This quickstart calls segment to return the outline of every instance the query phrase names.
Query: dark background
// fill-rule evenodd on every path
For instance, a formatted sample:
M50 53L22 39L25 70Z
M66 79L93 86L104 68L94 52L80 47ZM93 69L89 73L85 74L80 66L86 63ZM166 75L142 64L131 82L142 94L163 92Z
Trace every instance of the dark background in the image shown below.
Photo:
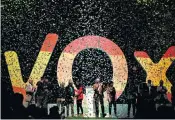
M125 101L125 95L130 86L136 86L140 83L145 81L146 77L146 73L141 66L136 60L134 56L134 51L146 51L150 57L154 62L158 62L162 56L170 46L175 45L175 5L174 0L152 0L149 2L142 2L140 3L135 0L74 0L76 1L68 0L2 0L2 14L1 18L2 22L1 43L1 80L2 116L6 114L6 109L11 101L11 94L13 94L11 83L4 56L4 52L11 50L15 51L18 55L24 81L27 80L35 62L45 37L49 33L55 33L59 35L59 39L54 50L45 72L43 75L51 80L53 84L57 84L57 65L60 54L67 45L76 38L88 35L96 35L108 38L117 44L123 52L126 58L128 66L128 81L127 86L119 101ZM93 76L98 72L94 69L101 70L99 73L107 80L111 79L112 71L112 66L110 61L106 54L101 51L94 49L96 50L87 50L80 52L75 59L73 67L73 78L79 78L85 80L92 77L91 81L93 82ZM166 73L168 78L171 82L175 81L175 63L174 61ZM104 65L95 65L94 54L103 60ZM86 58L89 58L89 62L83 62L79 58ZM82 69L81 64L85 64L86 68ZM87 66L92 63L92 68ZM74 69L78 69L78 72L74 72ZM93 71L92 76L88 73ZM106 67L107 72L103 72Z

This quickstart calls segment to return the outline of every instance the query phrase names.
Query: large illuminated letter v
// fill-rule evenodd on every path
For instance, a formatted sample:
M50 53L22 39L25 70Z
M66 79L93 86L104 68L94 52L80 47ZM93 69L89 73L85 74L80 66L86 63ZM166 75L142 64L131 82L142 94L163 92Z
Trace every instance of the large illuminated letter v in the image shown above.
M57 34L53 34L49 33L46 37L39 53L36 61L33 68L31 73L29 79L32 79L34 83L35 86L37 82L39 80L43 75L48 63L54 48L58 39L58 35ZM5 57L9 73L14 92L21 92L25 97L25 89L24 91L25 83L23 81L23 80L22 76L19 62L18 57L16 53L17 52L12 51L9 51L5 52Z

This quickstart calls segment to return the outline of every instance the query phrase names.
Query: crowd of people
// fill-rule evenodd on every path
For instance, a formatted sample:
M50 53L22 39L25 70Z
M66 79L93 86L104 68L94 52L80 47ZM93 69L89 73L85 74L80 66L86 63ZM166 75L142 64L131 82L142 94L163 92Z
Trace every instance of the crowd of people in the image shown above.
M45 78L41 78L41 80L36 84L35 88L31 79L26 86L26 92L27 96L25 100L27 103L27 107L23 107L23 99L24 101L23 95L19 93L15 93L13 97L15 101L10 109L12 117L13 118L47 118L62 119L66 117L75 117L74 106L74 101L76 98L77 112L77 116L83 117L83 107L82 105L83 97L86 92L84 87L81 82L77 82L74 84L70 81L66 87L64 83L61 83L58 90L58 94L55 96L56 100L57 106L50 108L50 112L48 116L47 111L47 106L49 97L52 94L50 89L54 86ZM165 117L172 118L174 114L173 113L175 109L175 88L174 83L171 89L172 95L171 99L172 101L171 107L165 106L170 103L167 97L167 89L164 85L164 83L161 79L159 86L153 86L151 80L147 80L149 82L140 84L138 87L130 87L127 94L128 114L128 118L130 118L131 106L132 108L134 118L156 118L160 117L161 118ZM94 95L93 97L94 101L95 117L98 118L99 116L99 104L101 108L101 117L104 118L106 117L104 102L104 93L106 90L108 103L109 111L109 117L112 117L111 112L112 114L112 106L116 118L117 116L117 111L116 92L113 81L106 82L102 82L98 77L92 87L94 91ZM166 115L161 113L165 112L166 109Z
M175 101L174 96L175 98L175 88L174 84L172 85L171 90L172 95L171 98L172 103L168 100L167 93L168 89L164 86L164 82L161 80L160 79L159 86L155 86L153 85L151 80L147 80L149 81L146 83L142 83L137 87L139 88L132 88L129 90L128 99L128 118L130 115L130 110L132 105L133 111L133 116L136 118L174 118L175 107L174 103ZM137 114L136 112L137 110Z

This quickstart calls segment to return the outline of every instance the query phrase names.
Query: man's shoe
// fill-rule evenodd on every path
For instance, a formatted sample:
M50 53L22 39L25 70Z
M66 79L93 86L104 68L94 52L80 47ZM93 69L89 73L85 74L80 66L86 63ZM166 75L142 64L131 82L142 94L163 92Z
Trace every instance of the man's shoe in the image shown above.
M103 118L105 118L106 114L105 112L103 115Z
M84 117L84 115L82 114L79 115L82 117Z

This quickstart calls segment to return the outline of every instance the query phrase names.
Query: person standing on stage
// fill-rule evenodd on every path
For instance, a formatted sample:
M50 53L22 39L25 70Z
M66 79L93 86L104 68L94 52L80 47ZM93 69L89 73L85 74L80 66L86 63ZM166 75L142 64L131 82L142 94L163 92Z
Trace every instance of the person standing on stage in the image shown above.
M132 111L133 115L134 118L136 110L136 105L137 93L137 89L134 89L134 87L130 88L129 87L128 98L127 96L128 106L128 118L130 118L130 113L131 107L132 105L132 107L133 113Z
M103 93L104 91L103 84L101 83L99 78L98 77L95 81L95 84L93 85L94 93L94 100L96 112L96 117L99 117L99 102L100 102L102 113L102 114L103 119L106 115L104 112L104 103L103 99L104 97Z
M75 94L76 92L75 96L77 97L77 115L79 116L80 115L79 112L79 108L81 110L82 116L83 114L83 109L82 105L83 97L83 87L78 81L76 85L77 85L77 90L75 90Z
M161 104L165 105L167 103L168 103L167 93L166 95L167 91L167 89L164 85L164 83L162 79L159 83L160 84L157 88L157 92L158 94L156 98L156 100L158 104L156 104L156 110L158 110L159 105L163 105Z
M40 81L38 81L36 85L37 87L36 96L35 94L36 98L36 106L41 108L42 106L43 108L43 102L44 94L43 90L44 92L44 85L43 81L44 83L44 78L42 77Z
M28 105L32 104L36 104L33 102L35 102L34 98L35 100L34 95L35 89L33 85L33 80L29 80L29 81L26 85L25 90L26 88L26 96L27 94L26 99L27 99L26 102L28 102Z
M66 95L65 93L66 97L65 98L67 110L67 118L69 115L69 105L71 108L71 114L73 118L74 114L74 101L75 93L73 85L72 81L71 83L70 81L68 85L65 89Z
M49 101L49 97L51 94L50 88L51 84L46 77L43 82L43 90L44 94L43 101L43 107L46 108L47 108L47 104Z
M147 86L148 88L148 99L151 104L153 104L154 100L154 99L156 95L156 89L153 85L151 80L148 80ZM153 106L154 106L155 105L153 105Z
M160 103L164 103L168 100L167 97L166 92L167 94L167 89L164 85L164 83L162 79L159 83L160 84L157 88L158 95L157 98Z
M155 101L154 100L156 96L156 88L152 85L152 81L150 80L149 79L147 84L148 90L148 94L147 98L148 102L148 106L147 107L148 111L147 115L148 113L148 117L152 118L152 115L153 117L156 109L155 108Z
M107 96L109 104L109 115L111 118L111 113L112 105L113 105L115 116L117 116L116 107L116 100L115 102L116 95L116 91L113 85L113 81L110 81L107 88Z
M65 105L65 90L64 83L61 83L58 91L57 98L57 102L58 108L60 112L61 113L65 111L64 107ZM60 109L61 107L61 111Z

